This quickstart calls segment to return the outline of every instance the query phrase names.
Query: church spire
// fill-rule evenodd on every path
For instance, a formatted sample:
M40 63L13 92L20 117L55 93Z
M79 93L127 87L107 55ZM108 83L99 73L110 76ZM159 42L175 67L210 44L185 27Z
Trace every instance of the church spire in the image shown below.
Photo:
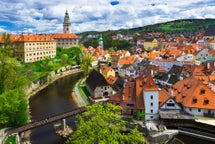
M64 18L63 27L63 32L66 33L71 33L71 24L69 16L68 11L66 10Z

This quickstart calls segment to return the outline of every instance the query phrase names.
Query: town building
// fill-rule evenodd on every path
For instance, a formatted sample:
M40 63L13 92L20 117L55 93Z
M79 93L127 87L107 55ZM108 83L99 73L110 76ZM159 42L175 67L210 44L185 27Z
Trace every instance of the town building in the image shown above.
M71 23L70 18L68 12L69 11L66 11L63 24L63 33L57 33L53 34L53 38L57 41L56 42L57 47L68 48L72 48L70 47L77 46L79 44L78 37L76 34L72 33L71 32Z
M21 60L22 61L27 63L30 62L34 62L40 60L42 60L47 57L52 58L54 58L56 55L56 41L49 35L39 35L27 34L23 34L18 37L18 38L14 40L13 44L14 52L14 56Z

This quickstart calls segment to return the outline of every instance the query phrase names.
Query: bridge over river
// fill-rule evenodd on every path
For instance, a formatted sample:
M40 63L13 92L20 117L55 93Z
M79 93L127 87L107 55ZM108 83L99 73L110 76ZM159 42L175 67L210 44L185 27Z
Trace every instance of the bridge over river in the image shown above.
M41 126L46 125L53 122L60 120L62 120L69 117L74 116L81 113L85 112L87 110L83 107L79 107L79 108L74 109L70 111L57 114L51 116L44 119L38 120L39 121L34 121L22 126L14 128L9 129L5 131L5 134L3 142L4 144L5 139L10 135L19 135L19 134L28 130L30 130Z

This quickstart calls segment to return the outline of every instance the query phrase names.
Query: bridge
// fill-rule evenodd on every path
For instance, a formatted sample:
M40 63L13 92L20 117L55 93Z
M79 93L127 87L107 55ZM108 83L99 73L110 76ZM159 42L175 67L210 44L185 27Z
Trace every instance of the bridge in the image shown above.
M9 129L5 131L5 134L3 142L4 142L7 137L7 136L12 135L19 135L19 134L28 130L36 128L41 126L46 125L53 122L60 120L64 120L64 124L65 122L65 118L79 114L84 112L87 110L83 107L78 107L80 108L74 109L72 111L56 114L51 116L47 118L42 119L37 121L33 121L27 124L22 126Z

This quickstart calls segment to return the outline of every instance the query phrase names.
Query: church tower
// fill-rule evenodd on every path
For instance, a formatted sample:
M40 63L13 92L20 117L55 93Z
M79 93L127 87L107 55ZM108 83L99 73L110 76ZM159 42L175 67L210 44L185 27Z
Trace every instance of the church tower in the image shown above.
M65 33L70 34L71 32L71 24L69 16L67 9L66 11L63 24L63 33Z

